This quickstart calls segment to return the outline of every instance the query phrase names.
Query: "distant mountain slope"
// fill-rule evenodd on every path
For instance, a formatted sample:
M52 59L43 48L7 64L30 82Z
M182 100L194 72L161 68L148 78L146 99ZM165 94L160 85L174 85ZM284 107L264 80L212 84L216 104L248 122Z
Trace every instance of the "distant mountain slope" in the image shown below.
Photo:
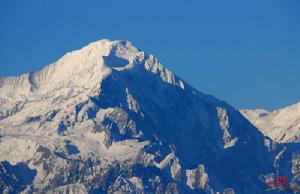
M26 193L215 193L265 193L266 183L280 168L273 162L284 147L276 145L270 138L265 137L235 109L226 103L196 90L160 64L156 58L139 50L127 41L119 41L101 40L64 56L56 62L36 72L29 73L16 77L0 78L0 192L7 193L21 192ZM291 174L291 165L283 169Z
M300 142L300 103L298 103L272 112L265 111L260 109L256 110L241 110L240 112L248 119L258 128L260 129L263 134L271 138L275 141L280 142Z

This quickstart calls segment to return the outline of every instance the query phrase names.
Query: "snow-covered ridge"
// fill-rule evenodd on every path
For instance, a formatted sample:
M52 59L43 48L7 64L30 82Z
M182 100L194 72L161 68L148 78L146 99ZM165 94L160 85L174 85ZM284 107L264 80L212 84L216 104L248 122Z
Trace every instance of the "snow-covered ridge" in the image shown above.
M161 65L156 58L151 55L146 58L145 53L139 50L128 41L111 41L107 39L105 39L91 43L84 47L66 54L60 59L36 72L27 73L20 76L10 77L4 77L0 78L0 90L1 94L16 94L27 95L31 92L43 91L47 91L66 86L90 88L95 87L95 84L99 84L99 81L112 72L112 69L120 71L132 68L135 65L143 64L146 69L154 73L159 73L163 80L169 83L177 83L180 87L184 88L184 85L182 81L177 81L172 73Z
M153 74L158 75L163 81L178 86L184 90L185 84L170 71L161 65L157 59L152 55L147 55L142 51L133 46L131 42L121 40L113 41L106 39L91 43L81 49L70 52L63 56L62 58L38 71L24 74L20 76L10 77L4 77L0 78L0 105L2 109L0 109L0 120L18 112L22 109L26 109L26 105L33 103L30 108L35 107L42 103L39 107L47 105L50 106L55 102L57 109L66 109L66 106L72 106L79 102L87 100L89 96L101 93L100 89L101 83L104 79L114 71L123 71L135 68L135 72L142 75L141 68ZM71 101L69 105L61 100L67 98ZM38 114L38 107L34 112L25 115L34 114ZM58 102L63 102L61 107ZM45 101L41 102L42 98Z
M249 110L240 110L241 113L248 119L266 135L270 137L274 140L278 142L300 142L300 102L271 112L263 109Z
M63 56L62 58L55 62L36 72L28 73L15 77L0 78L0 88L2 93L5 90L13 90L18 92L21 94L27 94L30 92L40 89L44 90L49 89L58 85L66 85L71 83L88 87L95 83L88 82L94 79L100 78L110 72L110 67L105 62L103 57L108 56L112 51L117 56L128 60L128 63L132 63L138 52L138 51L131 43L122 41L110 41L105 39L90 44L79 50L73 51Z

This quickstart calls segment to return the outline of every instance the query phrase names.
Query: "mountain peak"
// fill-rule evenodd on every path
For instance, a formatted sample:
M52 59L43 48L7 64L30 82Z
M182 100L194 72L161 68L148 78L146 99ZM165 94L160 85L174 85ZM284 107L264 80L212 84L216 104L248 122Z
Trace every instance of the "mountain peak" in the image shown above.
M54 63L36 72L28 73L18 77L1 78L0 86L0 170L18 168L19 163L32 170L33 180L27 188L39 193L63 193L75 189L73 193L91 193L100 189L107 193L180 193L210 193L233 191L237 193L254 193L260 189L261 183L257 177L273 172L272 142L267 139L231 106L211 96L205 95L187 84L159 63L154 56L145 54L127 41L112 41L105 39L90 44L77 51L70 52ZM15 176L22 181L24 176ZM119 190L126 187L130 190ZM14 184L6 183L7 187ZM80 172L80 177L74 176ZM26 189L21 186L20 191ZM229 180L228 177L237 177Z
M41 88L47 89L59 87L63 85L73 84L89 87L87 84L95 84L95 79L97 82L105 76L109 74L113 69L118 71L130 68L136 63L144 59L144 52L140 52L130 41L118 40L114 41L106 39L103 39L89 44L81 49L70 52L66 54L61 58L55 62L45 67L38 71L24 74L20 76L4 77L0 79L0 91L3 93L12 93L27 94Z
M113 41L106 39L91 43L80 49L68 53L55 62L35 72L30 72L20 76L0 78L0 104L4 110L0 110L0 119L8 116L21 109L25 102L37 102L43 107L46 101L52 105L54 104L60 108L65 106L68 100L71 107L75 104L89 99L89 96L96 96L100 94L102 89L103 83L108 78L114 77L114 79L128 79L126 76L128 75L141 78L146 77L150 80L158 80L173 85L185 90L185 83L167 69L163 67L153 55L148 55L134 47L132 43L128 41ZM24 116L26 121L28 111Z

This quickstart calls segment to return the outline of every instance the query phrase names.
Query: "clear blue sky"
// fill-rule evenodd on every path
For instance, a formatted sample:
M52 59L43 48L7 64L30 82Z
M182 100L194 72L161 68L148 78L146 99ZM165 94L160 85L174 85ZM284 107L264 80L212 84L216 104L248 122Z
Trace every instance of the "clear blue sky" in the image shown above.
M208 93L225 100L237 108L263 108L274 109L300 101L300 0L294 0L200 0L154 0L150 1L140 0L84 0L80 1L52 0L0 0L0 76L17 75L26 72L36 70L54 61L67 52L79 48L93 41L104 38L115 39L128 39L141 49L153 54L167 67L201 91Z

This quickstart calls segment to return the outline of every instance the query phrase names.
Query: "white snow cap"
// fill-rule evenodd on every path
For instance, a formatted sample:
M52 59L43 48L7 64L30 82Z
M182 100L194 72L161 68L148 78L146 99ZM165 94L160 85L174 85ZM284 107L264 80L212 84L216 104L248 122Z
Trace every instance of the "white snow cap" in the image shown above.
M98 80L104 76L110 73L112 69L119 70L123 70L132 67L135 62L135 60L143 58L144 53L139 51L136 47L133 46L131 42L122 40L112 41L107 39L103 39L89 44L81 49L70 52L65 55L57 61L47 66L36 72L28 73L18 76L0 78L0 93L12 93L27 94L40 88L48 89L53 87L59 83L59 85L67 85L76 83L77 85L89 87L85 84L90 83L94 80Z
M0 78L0 92L3 96L22 95L27 95L32 92L36 92L43 93L52 91L62 87L91 89L97 87L102 80L114 70L119 71L127 70L132 68L136 65L142 64L147 71L155 74L159 74L163 81L176 85L184 89L184 84L181 80L177 80L173 74L168 69L164 68L154 56L150 55L146 58L144 52L139 50L129 41L117 40L113 41L108 39L104 39L89 44L81 49L70 52L65 55L57 61L45 67L38 71L24 74L20 76L16 76Z

